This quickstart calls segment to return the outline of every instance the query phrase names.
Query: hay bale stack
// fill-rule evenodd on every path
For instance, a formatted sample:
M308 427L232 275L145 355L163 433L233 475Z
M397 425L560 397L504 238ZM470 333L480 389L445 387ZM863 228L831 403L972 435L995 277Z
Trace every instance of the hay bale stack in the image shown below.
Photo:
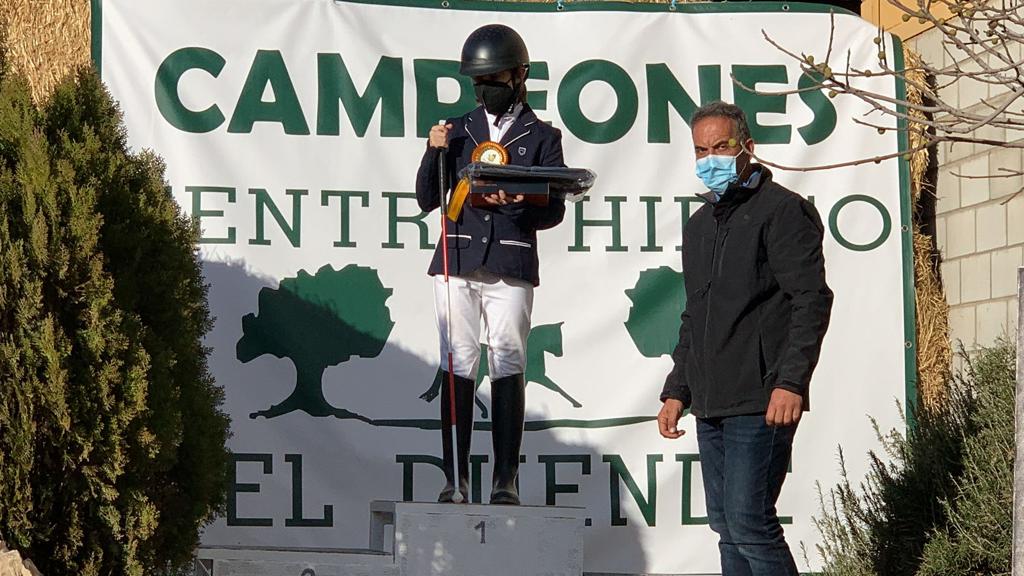
M24 74L30 83L34 100L39 104L50 94L60 80L73 70L90 62L90 2L86 0L0 0L0 26L6 38L8 60L15 70Z
M934 194L934 183L928 182L926 174L930 159L928 149L920 149L910 159L911 202L915 212L913 219L913 241L916 318L916 349L918 384L918 404L921 409L941 410L946 401L949 375L952 358L952 349L950 345L948 322L949 307L943 289L939 267L939 254L932 237L922 231L919 213L921 194ZM922 92L917 86L926 84L927 80L921 68L921 58L904 45L907 81L906 86L908 103L922 104ZM924 141L924 124L910 124L909 144L911 149L919 147ZM921 111L909 110L910 117L925 120Z

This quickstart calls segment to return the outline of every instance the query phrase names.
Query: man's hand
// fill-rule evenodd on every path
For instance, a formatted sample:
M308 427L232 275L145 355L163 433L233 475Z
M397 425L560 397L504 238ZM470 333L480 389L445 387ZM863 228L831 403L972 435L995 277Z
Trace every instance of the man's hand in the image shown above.
M788 426L797 424L801 418L802 412L803 399L801 395L792 392L781 388L775 388L772 392L766 415L766 424L770 426Z
M484 195L484 200L489 204L497 206L521 202L524 200L524 195L520 194L514 196L508 195L503 190L499 190L497 194L492 194Z
M683 402L679 400L669 398L665 400L657 418L659 430L660 434L665 438L674 439L678 438L685 434L685 431L678 429L678 423L683 413L684 407Z
M439 124L432 127L429 133L429 146L436 148L443 148L447 146L448 132L453 128L453 124L441 125Z

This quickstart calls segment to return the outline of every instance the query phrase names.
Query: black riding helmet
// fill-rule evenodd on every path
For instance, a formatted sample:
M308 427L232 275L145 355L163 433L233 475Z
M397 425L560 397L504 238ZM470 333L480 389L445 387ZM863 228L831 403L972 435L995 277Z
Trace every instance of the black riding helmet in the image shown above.
M522 65L529 67L529 56L525 43L518 33L510 27L499 24L490 24L481 27L472 32L464 43L461 55L460 73L467 76L481 76L515 68Z

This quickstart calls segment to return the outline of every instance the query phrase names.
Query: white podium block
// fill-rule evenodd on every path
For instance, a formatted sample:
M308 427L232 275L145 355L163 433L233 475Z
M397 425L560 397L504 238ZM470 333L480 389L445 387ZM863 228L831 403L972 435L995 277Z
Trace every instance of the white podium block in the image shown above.
M581 508L421 503L394 503L394 554L401 576L581 576L583 563L583 535L585 510Z

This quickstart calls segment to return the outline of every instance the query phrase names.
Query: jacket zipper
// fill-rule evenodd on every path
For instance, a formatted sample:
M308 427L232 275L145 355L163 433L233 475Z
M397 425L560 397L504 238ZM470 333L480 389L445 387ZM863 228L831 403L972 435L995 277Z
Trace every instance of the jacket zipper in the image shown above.
M718 264L717 269L716 276L720 277L722 275L722 271L724 264L724 255L730 228L726 227L723 232L722 236L721 245L721 249L718 254Z
M705 315L704 338L704 348L703 361L705 373L710 385L712 378L712 374L708 364L708 339L710 324L710 318L713 290L718 252L720 225L719 221L715 218L715 238L713 246L710 276L711 276L707 285L707 312ZM703 402L706 410L707 404L707 399L709 386L705 386Z

